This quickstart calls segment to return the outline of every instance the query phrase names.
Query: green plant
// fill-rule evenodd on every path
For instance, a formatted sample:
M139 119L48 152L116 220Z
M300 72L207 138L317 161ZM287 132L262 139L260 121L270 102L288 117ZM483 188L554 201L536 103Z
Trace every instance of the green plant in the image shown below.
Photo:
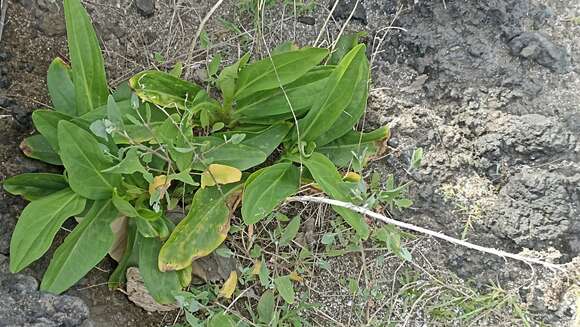
M65 166L62 174L43 173L23 174L7 179L3 188L32 202L23 210L12 237L10 254L10 270L17 273L45 254L61 226L68 218L77 217L79 223L56 250L41 283L42 290L59 294L72 286L109 253L120 262L109 281L110 288L115 288L125 281L125 270L131 266L138 266L146 287L159 303L174 302L173 294L190 284L192 260L207 255L219 247L228 235L231 217L241 200L241 215L246 225L258 223L303 185L314 185L337 200L354 201L357 184L344 179L336 167L347 169L354 159L361 165L380 153L389 134L387 127L366 134L352 130L365 110L370 69L363 44L355 44L342 54L335 65L322 64L329 56L329 50L320 48L290 48L251 63L247 54L217 74L219 62L214 61L210 68L220 95L219 100L211 98L203 88L180 78L180 65L169 72L147 71L139 73L110 93L98 41L87 13L78 0L64 0L71 67L58 57L51 64L48 73L48 87L54 109L35 110L32 117L39 133L23 140L21 148L27 156L55 165ZM369 228L361 215L337 206L334 210L364 239L369 238ZM167 214L172 211L184 212L183 218L172 220ZM120 248L112 246L119 240L124 240Z

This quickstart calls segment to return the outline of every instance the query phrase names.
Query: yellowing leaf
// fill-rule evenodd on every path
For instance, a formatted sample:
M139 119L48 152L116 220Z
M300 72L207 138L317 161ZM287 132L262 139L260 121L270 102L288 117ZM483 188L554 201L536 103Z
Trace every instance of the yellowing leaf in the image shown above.
M348 172L343 176L343 180L349 182L357 183L361 180L361 176L357 173L355 172Z
M289 276L290 280L297 282L301 282L300 283L304 281L304 278L297 273L296 271L292 271Z
M238 278L236 272L232 271L222 287L219 292L219 296L222 297L229 299L231 298L235 290L237 283Z
M228 184L237 182L241 180L242 173L239 169L230 166L218 164L210 164L207 170L202 173L201 178L201 187L204 188L207 186L214 186L217 184Z
M253 275L259 275L262 266L262 262L259 260L258 259L255 263L251 273Z
M160 192L160 197L164 197L163 196L170 185L170 181L169 183L166 175L159 175L154 177L153 181L150 183L149 188L149 193L152 194L157 190L161 191Z

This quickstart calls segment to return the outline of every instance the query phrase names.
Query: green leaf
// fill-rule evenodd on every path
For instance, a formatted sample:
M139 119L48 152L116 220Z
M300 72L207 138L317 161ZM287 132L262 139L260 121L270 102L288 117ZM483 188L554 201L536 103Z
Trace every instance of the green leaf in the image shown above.
M44 291L59 294L66 290L77 282L106 256L114 241L114 236L110 226L114 219L119 215L109 198L108 200L95 201L91 208L74 229L65 239L63 243L57 248L41 282L40 289Z
M413 151L411 159L410 168L415 169L421 168L420 167L422 162L423 156L423 148L419 147L420 148L417 148Z
M161 213L157 213L148 209L142 208L138 210L139 215L136 220L137 228L139 232L143 237L148 238L157 238L163 240L167 239L170 234L169 228L163 217L161 217Z
M112 198L112 202L114 206L121 214L126 216L129 217L137 217L140 215L139 214L135 208L126 200L120 196L119 196L116 187L114 190L113 188Z
M300 225L301 220L299 215L296 215L285 228L281 236L279 241L280 245L287 245L291 243L291 242L296 236L298 232Z
M364 43L352 49L345 57L344 57L336 68L329 77L322 92L316 99L307 115L298 122L298 126L300 135L302 141L313 141L329 129L345 110L353 97L354 91L353 85L356 85L360 78L361 62L366 60L365 49Z
M175 303L175 299L173 295L173 292L181 290L181 284L178 276L175 271L163 272L158 269L157 259L160 254L161 245L161 241L155 238L145 238L138 236L140 244L139 259L139 269L146 288L150 294L158 303L165 304Z
M132 174L138 172L145 174L150 174L144 167L141 163L139 159L139 151L135 148L130 148L126 153L124 158L116 165L109 168L103 170L102 172L106 173L125 174Z
M349 191L347 183L343 182L342 178L333 163L326 157L322 154L316 152L303 162L315 180L326 194L337 200L347 202L351 202ZM349 225L353 227L359 236L363 239L367 239L369 235L369 227L361 215L355 212L345 208L333 206L333 209L342 216Z
M239 77L237 81L237 88L234 97L240 99L257 92L280 87L292 82L299 78L323 60L328 54L328 50L319 48L304 48L299 50L280 53L256 62L245 67L239 72Z
M190 265L193 259L208 255L218 247L225 239L229 230L230 211L227 205L229 197L231 196L240 188L241 184L230 184L221 186L221 190L216 187L208 187L197 191L193 198L190 210L185 218L181 220L161 249L159 256L159 268L163 271L180 270Z
M276 287L276 289L285 301L289 304L293 304L295 301L295 293L293 287L292 282L289 277L290 276L281 276L283 277L278 277L274 279L274 283Z
M335 67L327 66L321 66L310 71L296 81L285 86L283 90L280 88L259 92L250 97L245 98L238 101L236 109L233 114L234 118L244 123L250 123L256 121L261 121L274 118L280 120L293 119L292 110L297 117L301 117L307 112L323 90L327 79Z
M80 195L90 199L97 200L111 197L113 189L119 185L121 181L121 174L103 173L102 170L109 168L111 165L94 137L89 133L74 124L64 121L60 121L58 127L58 136L62 159L68 175L69 184L74 191Z
M367 32L357 32L350 34L343 34L338 40L331 54L328 64L334 65L339 63L342 58L351 50L359 44L359 38L367 36Z
M123 81L123 82L119 84L115 90L112 95L115 101L120 102L128 100L130 100L132 96L132 91L129 85L128 81Z
M8 178L2 183L5 191L14 195L20 195L25 199L31 201L44 197L68 187L68 184L64 176L58 174L44 173L26 173Z
M79 0L64 0L64 9L70 58L72 67L72 78L76 96L77 116L87 112L107 103L108 90L103 58L100 49L98 40L88 15L85 9Z
M194 143L207 145L207 149L200 153L205 164L198 162L193 163L192 169L202 171L204 171L206 166L212 163L225 165L237 168L242 171L258 165L264 162L267 158L266 154L259 149L248 146L242 143L239 144L227 143L222 139L215 137L194 137L192 141Z
M292 127L292 124L288 122L277 122L270 127L264 130L257 134L249 134L241 143L241 144L254 148L261 150L267 157L271 155L274 151L282 142Z
M227 314L223 312L218 312L220 313L215 314L211 317L207 323L207 327L235 327L237 326L233 319Z
M54 165L62 165L62 162L59 156L53 149L48 142L45 137L39 134L37 134L26 138L20 143L20 148L24 154L28 157L35 159Z
M373 157L380 154L384 147L384 142L389 138L390 134L389 128L385 126L368 133L363 133L352 131L337 139L332 142L318 148L316 150L327 156L333 163L339 167L348 167L353 157L353 153L358 154L362 153L366 149L365 157L363 161L366 161L369 157Z
M182 74L183 70L183 65L181 62L177 62L174 66L168 73L178 78L180 78Z
M42 134L53 149L57 152L59 151L57 128L58 128L58 123L62 120L69 121L73 118L63 113L51 110L35 110L32 114L32 119L37 130Z
M218 52L212 59L207 67L208 73L209 76L213 76L217 74L221 62L222 57L221 56Z
M37 200L30 202L25 208L19 218L12 236L10 247L10 271L14 273L20 271L43 255L49 248L56 234L65 220L72 216L79 214L84 210L86 200L73 192L71 189L67 188Z
M54 109L57 111L70 116L77 116L77 109L75 88L71 78L71 68L60 58L55 58L49 66L47 78L47 85Z
M370 76L368 59L363 55L358 62L359 68L359 73L355 83L351 85L353 92L351 99L331 127L323 134L316 138L315 142L318 146L322 146L344 135L353 129L363 115L366 108L368 95L369 78Z
M263 293L258 302L257 309L259 321L266 324L270 323L274 317L275 309L275 300L273 292L270 290L268 290Z
M131 87L140 98L144 100L163 107L174 108L184 110L194 107L204 101L208 100L207 94L200 86L178 78L171 74L159 71L144 71L133 76L129 81Z
M245 65L248 61L250 57L250 53L247 53L239 59L236 63L223 69L218 78L217 83L220 89L225 100L229 101L233 98L235 91L235 87L236 81L238 77L239 69Z
M107 116L110 122L111 121L114 125L114 126L120 129L124 129L124 122L121 111L120 111L118 106L117 105L116 101L112 95L109 95L107 102Z
M298 191L300 179L300 170L291 163L280 163L260 170L257 176L248 178L243 194L242 207L242 215L245 225L254 224L264 218L269 214L281 203L288 197L292 195Z

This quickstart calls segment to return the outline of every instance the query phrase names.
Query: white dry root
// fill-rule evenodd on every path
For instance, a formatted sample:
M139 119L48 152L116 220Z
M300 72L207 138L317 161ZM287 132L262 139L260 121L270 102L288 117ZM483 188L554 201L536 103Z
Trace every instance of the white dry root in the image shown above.
M327 204L346 208L351 210L401 228L427 235L447 241L451 243L482 252L531 264L535 264L543 266L553 270L564 271L565 269L564 265L556 264L544 261L534 258L511 253L496 249L478 245L452 237L446 235L441 233L411 224L392 219L372 211L363 207L357 206L351 203L331 199L322 197L308 196L295 196L287 199L287 202L310 202L322 204Z

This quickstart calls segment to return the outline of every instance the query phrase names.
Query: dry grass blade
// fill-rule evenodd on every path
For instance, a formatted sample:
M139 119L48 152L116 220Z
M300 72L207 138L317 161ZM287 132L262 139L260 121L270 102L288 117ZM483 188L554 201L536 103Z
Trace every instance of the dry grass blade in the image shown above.
M6 0L0 0L0 43L2 39L2 38L5 21L8 5L8 1Z

